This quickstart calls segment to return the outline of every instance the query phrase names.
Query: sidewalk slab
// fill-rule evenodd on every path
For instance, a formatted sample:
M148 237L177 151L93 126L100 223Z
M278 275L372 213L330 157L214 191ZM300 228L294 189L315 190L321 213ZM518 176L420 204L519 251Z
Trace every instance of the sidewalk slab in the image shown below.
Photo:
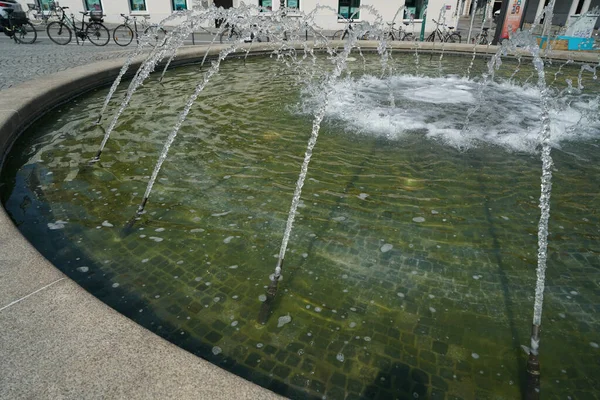
M72 281L64 279L0 312L0 326L2 330L0 337L0 399L168 399L277 399L281 397L231 374L165 341L106 306Z

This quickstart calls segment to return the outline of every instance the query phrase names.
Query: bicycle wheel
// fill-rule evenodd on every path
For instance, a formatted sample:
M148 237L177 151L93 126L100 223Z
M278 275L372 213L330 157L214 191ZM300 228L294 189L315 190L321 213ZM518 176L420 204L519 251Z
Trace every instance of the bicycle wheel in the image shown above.
M116 27L113 32L113 39L116 44L120 46L127 46L132 42L134 34L132 29L128 25L123 24Z
M431 33L425 40L427 42L434 42L435 40L435 32Z
M221 43L223 44L233 42L239 42L241 38L239 33L236 31L228 28L222 32L221 33L219 37Z
M37 37L37 32L34 26L29 22L27 22L15 28L13 39L18 43L25 44L32 44L36 41Z
M446 42L453 43L461 43L461 38L460 34L456 33L453 33L447 37Z
M105 46L109 42L110 38L110 34L108 30L102 23L96 22L90 22L86 28L85 34L92 44L99 46Z
M339 30L334 33L332 37L332 40L343 40L345 35L344 36L345 30Z
M72 33L68 26L61 22L55 21L48 24L46 30L47 34L51 41L59 45L66 45L71 41L72 37Z
M166 38L167 33L165 29L156 25L152 25L154 26L150 26L144 30L144 35L149 35L149 42L153 47L160 46L164 45Z
M27 18L31 24L35 25L39 25L42 24L43 20L41 12L37 12L39 11L35 9L29 9L26 14Z
M410 33L405 33L405 34L402 39L404 41L415 41L416 39L415 35L414 34L409 32Z
M484 35L480 34L476 36L475 43L478 44L483 45L487 45L488 43L487 39L487 35Z

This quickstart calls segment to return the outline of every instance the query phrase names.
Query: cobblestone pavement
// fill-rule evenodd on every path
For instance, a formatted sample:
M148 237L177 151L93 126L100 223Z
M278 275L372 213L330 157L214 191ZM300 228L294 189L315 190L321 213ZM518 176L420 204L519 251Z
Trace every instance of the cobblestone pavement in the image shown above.
M104 47L98 47L87 44L83 46L71 45L64 46L50 45L41 42L30 45L17 45L7 37L1 37L0 42L0 91L9 88L23 82L70 68L108 59L123 57L134 48L123 49L115 45L108 45Z

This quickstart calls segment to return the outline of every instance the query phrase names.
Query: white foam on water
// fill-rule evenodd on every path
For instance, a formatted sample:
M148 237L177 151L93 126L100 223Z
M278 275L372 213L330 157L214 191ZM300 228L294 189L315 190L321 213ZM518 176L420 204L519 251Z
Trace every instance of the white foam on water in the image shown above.
M67 222L60 220L55 221L57 222L52 223L48 223L47 225L50 230L54 230L63 229L67 223Z
M393 249L393 245L391 244L387 244L387 243L380 247L381 252L385 253Z
M280 328L287 324L291 322L292 318L288 315L279 317L278 319L278 323L277 327Z
M539 142L538 137L541 127L540 92L536 87L494 82L484 86L481 101L478 93L480 89L479 82L458 77L421 77L404 75L381 78L368 75L356 78L351 76L337 81L327 109L326 119L352 133L385 137L392 140L399 140L410 135L418 134L454 147L463 149L488 144L500 146L510 151L534 153ZM600 136L600 122L597 117L600 105L593 93L582 95L561 95L554 98L555 102L551 116L552 146L557 146L563 141L577 140ZM314 92L309 89L304 92L301 113L311 113L315 107ZM469 116L469 125L464 129L468 114L477 106L477 110ZM390 91L396 100L393 107L389 104Z
M235 238L234 236L230 236L223 240L224 243L227 244L231 242L231 240Z

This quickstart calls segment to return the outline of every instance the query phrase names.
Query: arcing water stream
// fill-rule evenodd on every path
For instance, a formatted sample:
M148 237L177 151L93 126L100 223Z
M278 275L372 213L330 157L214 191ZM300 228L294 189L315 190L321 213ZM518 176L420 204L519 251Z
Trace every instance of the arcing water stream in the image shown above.
M530 353L537 361L548 248L548 231L553 162L551 156L551 147L560 141L552 135L553 131L561 131L558 136L562 138L570 119L550 118L560 114L561 110L553 109L550 90L546 83L542 55L533 35L521 31L504 43L491 58L481 80L476 82L469 78L476 58L476 46L465 78L443 76L444 44L439 59L439 78L403 75L399 76L386 76L389 68L384 24L379 16L374 23L350 30L342 51L335 55L335 48L326 43L327 51L334 61L334 67L325 77L308 109L313 117L312 129L291 202L275 269L265 304L270 304L276 292L308 169L323 121L328 118L344 120L356 130L381 130L390 139L410 132L426 130L428 135L464 150L475 146L483 130L486 134L485 141L518 151L530 152L532 142L540 143L542 160L542 178L540 204L541 214L538 227L537 279ZM256 7L244 6L235 11L212 8L180 14L186 21L169 33L165 45L152 50L135 75L120 106L107 129L95 159L97 161L133 95L163 59L167 58L167 68L186 38L197 24L221 18L243 32L253 32L250 36L242 34L240 41L230 43L221 50L219 55L189 98L174 127L168 136L153 171L137 214L143 211L167 154L196 99L219 69L222 61L232 53L236 52L244 41L255 42L254 32L285 32L281 37L273 33L272 38L295 37L312 22L310 15L298 20L285 19L285 10L274 13L273 18L264 21ZM387 121L374 127L375 114L356 118L356 114L348 114L345 99L355 99L358 92L371 105L377 96L377 85L387 93L388 107L394 110L400 108L396 93L412 101L423 101L428 98L444 111L438 116L432 116L437 110L425 110L417 116L390 112L384 106L374 109L364 107ZM365 76L357 80L351 78L341 79L351 53L356 48L360 49L358 38L365 34L381 38L379 47L383 68L383 78ZM533 66L538 77L536 88L520 88L508 83L496 83L494 74L502 62L501 57L511 52L519 54L520 48L528 51L533 58ZM522 99L539 96L541 101L538 109L535 104L519 104L519 107L531 107L533 115L538 111L542 121L529 118L517 121L512 132L507 132L503 125L492 123L494 119L514 118L510 105L498 104L494 114L483 120L474 117L483 112L490 112L485 103L494 96L511 91L522 91ZM284 60L290 53L292 61L285 61L299 69L304 60L297 60L289 50L291 46L283 40L274 40L265 47ZM134 58L143 54L144 41L127 60L105 101L100 114L104 113L118 85ZM597 66L581 66L577 87L582 90L583 73L592 73L595 79ZM546 8L546 17L542 36L548 36L554 1ZM466 117L457 122L455 110L466 107ZM446 88L447 106L436 91L440 86ZM272 310L263 308L259 321L265 323ZM539 392L539 378L527 395L535 397ZM541 131L537 139L531 138L530 131L541 124ZM508 81L512 80L522 66L520 54L519 63ZM414 54L418 75L419 55L417 43ZM362 6L361 10L377 14L373 8ZM304 57L313 52L305 45ZM410 88L416 82L421 85L417 90ZM374 93L370 100L370 90Z

